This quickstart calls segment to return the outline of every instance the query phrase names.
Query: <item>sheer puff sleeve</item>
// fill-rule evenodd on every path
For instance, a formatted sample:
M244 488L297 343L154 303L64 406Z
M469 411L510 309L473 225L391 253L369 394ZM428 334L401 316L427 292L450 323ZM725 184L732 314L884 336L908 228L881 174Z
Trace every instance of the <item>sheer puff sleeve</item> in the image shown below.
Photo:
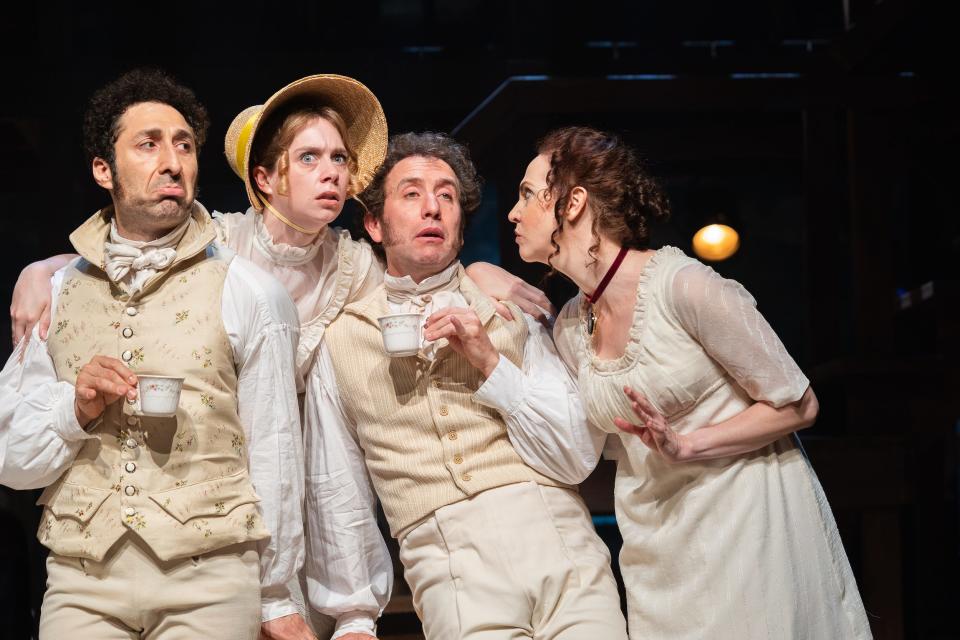
M798 401L809 386L809 381L786 350L784 346L769 324L756 308L756 301L738 282L724 278L709 267L700 263L692 263L679 269L665 291L667 302L683 327L737 382L753 400L765 402L777 408Z

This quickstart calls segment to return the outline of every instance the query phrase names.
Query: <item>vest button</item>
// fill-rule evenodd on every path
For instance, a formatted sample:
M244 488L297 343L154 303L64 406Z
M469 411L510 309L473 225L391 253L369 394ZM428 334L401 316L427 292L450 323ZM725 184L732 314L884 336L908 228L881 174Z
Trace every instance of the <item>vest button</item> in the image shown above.
M132 507L126 507L124 510L124 514L129 517L133 517L136 513L136 509Z
M133 336L133 332L132 328L128 327L124 327L122 331L122 334L124 338L130 338Z
M447 416L449 412L448 408L445 406L441 406L439 410L440 415L443 416Z
M125 465L125 469L128 473L132 473L136 471L136 464L132 462L127 462Z
M450 441L451 440L455 440L459 437L458 436L457 432L453 431L452 431L447 434Z
M125 313L129 316L136 316L138 312L136 308L134 307L126 307L125 309Z
M138 424L138 418L132 415L127 417L126 422L128 426L134 426Z
M130 485L126 485L124 489L124 493L128 496L133 496L136 492L136 490L134 486Z
M459 454L454 456L454 463L458 465L463 463L463 457Z
M466 473L462 475L462 480L466 482L470 481L472 478L472 476L468 473Z
M132 438L128 438L125 442L126 447L132 449L136 447L137 445L137 441Z
M133 356L132 351L128 350L126 350L121 354L121 358L126 362L127 362L131 361Z

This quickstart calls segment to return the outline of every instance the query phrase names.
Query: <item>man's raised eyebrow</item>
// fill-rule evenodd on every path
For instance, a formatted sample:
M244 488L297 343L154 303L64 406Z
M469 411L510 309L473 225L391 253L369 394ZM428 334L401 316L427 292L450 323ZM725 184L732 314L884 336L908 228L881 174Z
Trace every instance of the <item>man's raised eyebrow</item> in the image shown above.
M138 138L141 137L158 138L162 136L162 130L159 128L154 128L150 129L144 129L137 132L134 137Z
M150 129L145 129L138 132L135 137L141 137L160 138L163 134L163 130L159 128L152 128ZM182 139L187 138L193 141L194 139L194 134L188 129L177 129L173 135L173 139Z
M178 129L174 134L174 138L188 137L192 139L195 137L192 131L188 129Z
M398 190L409 184L417 186L422 186L423 182L422 178L416 177L408 177L400 180L397 185L397 190Z
M443 178L438 181L438 186L448 186L446 185L452 186L455 190L459 190L459 185L457 181L453 179L447 178Z

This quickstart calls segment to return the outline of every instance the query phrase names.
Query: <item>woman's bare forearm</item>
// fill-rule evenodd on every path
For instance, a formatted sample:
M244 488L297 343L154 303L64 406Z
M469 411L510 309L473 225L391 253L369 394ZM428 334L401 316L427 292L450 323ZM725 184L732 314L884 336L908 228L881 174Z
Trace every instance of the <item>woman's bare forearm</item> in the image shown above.
M728 420L699 429L689 434L690 459L710 459L744 454L760 449L791 433L811 426L815 421L819 408L818 401L811 387L808 387L802 397L796 402L777 408L762 402L756 403Z

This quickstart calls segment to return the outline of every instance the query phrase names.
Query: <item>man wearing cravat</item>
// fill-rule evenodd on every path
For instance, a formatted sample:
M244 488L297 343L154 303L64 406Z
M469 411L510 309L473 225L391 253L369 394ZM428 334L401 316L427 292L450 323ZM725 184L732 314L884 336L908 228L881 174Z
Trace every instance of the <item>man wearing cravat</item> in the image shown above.
M295 308L281 285L252 265L214 245L216 234L206 210L196 201L197 155L207 130L207 114L191 92L160 72L132 71L96 92L85 117L84 132L95 181L111 194L112 204L93 215L70 236L79 256L53 276L53 326L47 341L21 341L0 375L0 482L16 489L47 487L39 502L45 506L37 537L49 548L48 581L40 618L40 639L80 638L119 639L255 638L295 610L284 585L294 576L303 558L301 435L295 391L294 362L299 324ZM183 377L183 387L174 417L149 416L137 410L138 373Z
M388 264L384 284L347 308L328 329L308 381L304 421L307 470L307 581L310 600L323 603L342 629L373 631L373 617L388 596L392 579L390 561L376 524L375 501L380 498L392 533L400 542L400 557L428 640L461 638L626 639L625 625L606 547L596 535L584 504L571 486L583 478L571 476L569 457L595 450L596 442L558 441L558 434L590 433L570 426L585 419L576 389L543 328L510 304L513 320L504 319L464 272L458 260L466 217L479 206L480 184L466 149L444 135L426 133L394 136L384 163L362 197L367 208L363 225ZM418 355L391 358L385 353L377 317L410 310L424 314L423 342Z

